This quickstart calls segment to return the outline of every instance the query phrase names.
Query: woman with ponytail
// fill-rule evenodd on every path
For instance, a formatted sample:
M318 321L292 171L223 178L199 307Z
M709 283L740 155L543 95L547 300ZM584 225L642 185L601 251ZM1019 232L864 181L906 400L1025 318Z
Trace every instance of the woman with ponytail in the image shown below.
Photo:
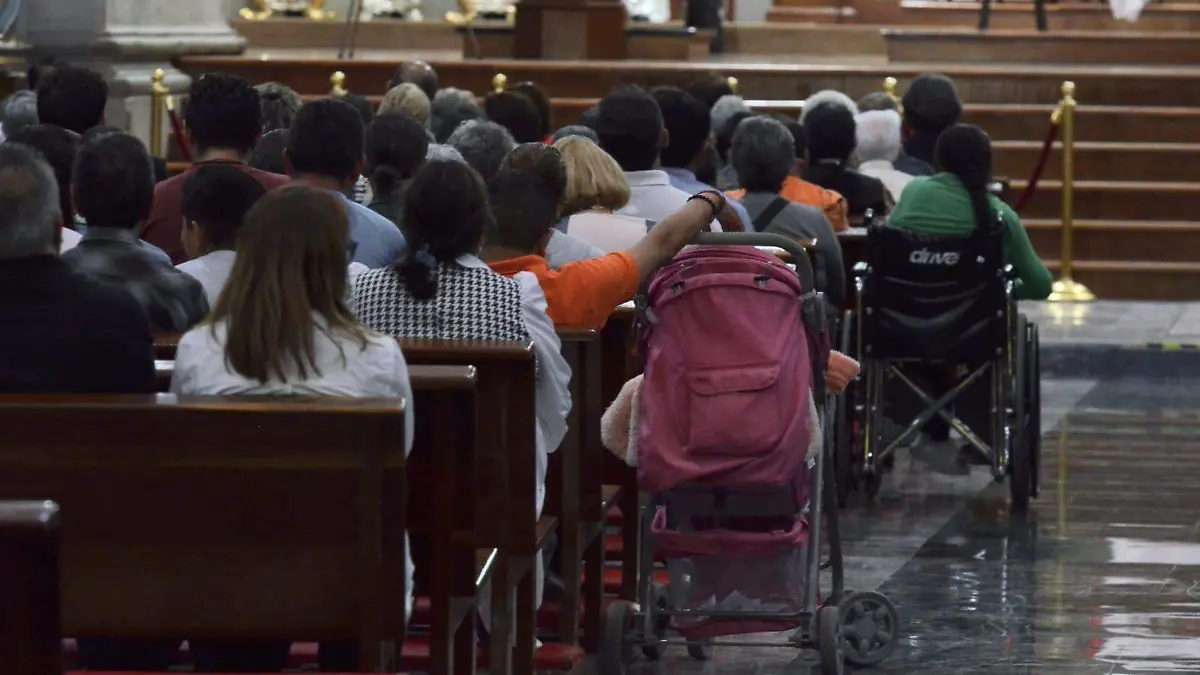
M372 191L372 198L367 207L389 219L398 226L402 225L405 190L424 162L429 145L429 138L424 126L407 113L398 111L377 115L366 128L365 139L365 160L364 169Z
M1002 227L1005 262L1012 265L1017 276L1016 297L1023 299L1044 299L1051 291L1052 277L1034 249L1017 215L1011 208L989 192L988 187L992 181L992 151L989 136L975 125L955 124L941 134L935 150L935 161L937 173L933 176L916 178L906 186L899 201L889 219L889 225L933 235L960 236L968 234L978 228Z
M539 516L543 504L547 454L557 448L566 432L566 417L571 404L568 386L572 373L560 353L560 343L551 320L546 316L546 299L534 274L525 271L507 279L492 270L477 256L486 233L496 226L487 199L488 192L480 175L466 164L451 160L431 160L419 171L408 188L404 202L403 227L409 250L396 264L362 274L355 282L354 303L360 320L372 329L400 339L492 340L533 340L538 365L536 380L537 454L537 507Z

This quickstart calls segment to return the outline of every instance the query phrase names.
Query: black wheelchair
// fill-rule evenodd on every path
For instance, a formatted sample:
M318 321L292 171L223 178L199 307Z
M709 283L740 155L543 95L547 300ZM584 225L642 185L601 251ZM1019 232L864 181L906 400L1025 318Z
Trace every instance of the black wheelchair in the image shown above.
M1023 512L1038 492L1041 423L1038 328L1017 311L1013 293L1015 278L1003 262L1002 222L993 229L961 237L935 237L874 224L867 229L866 260L855 266L855 310L845 312L839 325L839 350L858 359L863 369L843 394L835 414L835 483L839 503L844 505L852 488L857 485L871 498L878 492L884 471L894 460L894 453L930 423L944 423L964 438L963 452L990 465L995 481L1009 478L1013 512ZM889 434L884 425L885 414L894 419L904 404L916 411L907 425ZM976 401L969 424L955 413L955 403L966 409L970 398Z

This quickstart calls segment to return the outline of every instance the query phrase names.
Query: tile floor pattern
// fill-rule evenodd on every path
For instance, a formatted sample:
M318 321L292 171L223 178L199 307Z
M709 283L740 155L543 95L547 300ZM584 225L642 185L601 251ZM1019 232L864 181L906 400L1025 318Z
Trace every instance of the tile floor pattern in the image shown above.
M947 675L951 673L1101 675L1200 672L1200 418L1163 417L1158 410L1168 398L1175 408L1200 409L1200 381L1125 379L1045 381L1042 495L1028 517L1014 518L1007 511L1007 486L995 484L978 468L968 477L942 475L922 462L902 455L874 505L857 496L842 514L849 588L881 590L897 604L903 620L900 645L888 662L860 673ZM629 675L804 675L818 672L814 656L793 650L722 647L710 662L694 662L679 648L671 648L663 662L638 661Z

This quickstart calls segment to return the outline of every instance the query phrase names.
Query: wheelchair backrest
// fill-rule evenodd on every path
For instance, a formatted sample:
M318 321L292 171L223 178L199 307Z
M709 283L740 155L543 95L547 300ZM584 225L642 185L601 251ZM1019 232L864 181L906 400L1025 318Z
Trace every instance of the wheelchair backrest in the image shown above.
M864 338L867 355L885 358L943 359L959 362L975 361L1004 343L1008 284L1003 261L1003 246L1000 225L985 232L977 229L967 236L937 236L879 225L869 228L867 243L868 272L863 281L862 295Z

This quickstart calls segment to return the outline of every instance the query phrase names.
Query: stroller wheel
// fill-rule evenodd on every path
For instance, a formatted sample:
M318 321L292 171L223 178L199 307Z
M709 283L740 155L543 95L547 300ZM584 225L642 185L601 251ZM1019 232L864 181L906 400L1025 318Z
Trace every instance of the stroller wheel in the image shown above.
M898 639L899 617L894 604L885 596L876 592L856 592L849 595L842 600L838 608L842 633L841 637L846 660L856 666L868 666L876 664L887 658L895 648Z
M693 641L687 643L687 652L692 658L698 661L707 661L711 659L712 651L710 639L709 640Z
M820 662L822 675L842 675L844 668L842 648L843 641L842 630L842 624L838 607L824 607L819 610L817 622L819 641Z
M667 614L669 598L666 586L661 583L655 582L652 587L653 606L647 608L651 613L652 634L647 637L648 642L640 647L642 652L649 661L658 661L664 654L667 646L659 640L666 640L670 619Z
M598 662L600 675L624 675L627 664L633 660L632 648L633 644L632 635L634 629L635 615L633 604L627 601L617 601L610 605L607 614L601 650Z

